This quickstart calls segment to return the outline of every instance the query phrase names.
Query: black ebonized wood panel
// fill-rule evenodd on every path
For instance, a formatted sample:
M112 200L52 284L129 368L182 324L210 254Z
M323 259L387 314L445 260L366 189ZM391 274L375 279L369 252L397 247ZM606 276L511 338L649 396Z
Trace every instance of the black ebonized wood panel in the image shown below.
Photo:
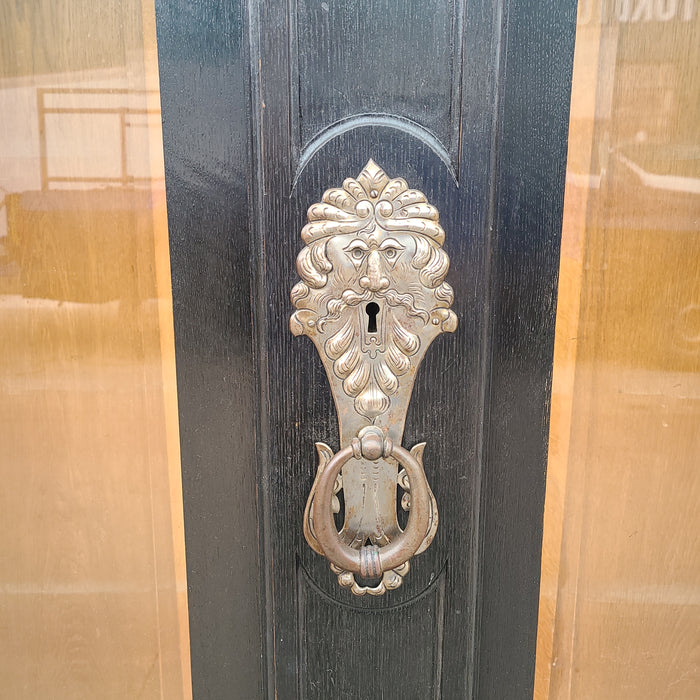
M442 697L441 681L443 636L445 621L444 595L445 591L444 571L438 574L433 584L410 601L375 609L347 605L329 597L310 580L307 573L300 566L298 580L298 660L299 698L337 698L341 700L381 697L438 699ZM318 635L318 630L328 626L329 622L343 630L349 639L361 640L366 648L362 657L368 660L364 669L347 663L348 648L327 644L327 635ZM391 686L374 685L377 677L392 679ZM395 630L402 632L401 644L396 642ZM376 635L367 635L368 627L376 630Z
M527 698L532 692L550 380L575 9L574 0L430 3L271 1L246 5L207 0L194 6L158 0L157 9L175 310L194 697L361 698ZM357 598L338 587L326 561L308 548L302 534L302 514L316 466L313 443L319 439L339 448L334 406L321 363L309 339L292 337L287 327L305 209L328 188L358 174L369 158L425 193L441 213L459 328L433 342L419 371L406 424L405 447L426 439L425 468L440 508L440 526L432 547L415 559L402 587L382 598Z
M391 115L408 119L420 125L433 134L454 161L457 157L462 57L462 0L357 0L353 2L319 2L315 0L293 0L290 5L288 35L290 50L290 114L292 121L292 148L296 151L305 146L330 126L363 114Z
M156 9L175 329L193 688L195 698L263 698L262 653L256 483L256 447L257 403L251 309L251 248L248 192L251 178L249 152L250 132L247 93L249 66L242 5L221 0L193 3L157 0Z

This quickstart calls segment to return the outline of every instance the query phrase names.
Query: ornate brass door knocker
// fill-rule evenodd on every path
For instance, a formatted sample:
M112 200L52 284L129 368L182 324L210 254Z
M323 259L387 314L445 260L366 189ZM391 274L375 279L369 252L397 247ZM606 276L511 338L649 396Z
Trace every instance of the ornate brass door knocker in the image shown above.
M401 585L412 557L428 548L438 526L438 507L423 470L423 442L408 450L401 448L405 419L417 369L430 343L439 333L455 331L458 319L450 309L454 292L444 280L449 267L438 211L419 190L411 189L403 178L390 179L371 159L357 178L346 178L342 187L326 190L321 201L308 208L308 222L300 233L305 246L296 260L300 280L290 292L295 310L289 324L294 336L305 334L313 340L326 369L338 414L341 449L335 454L326 443L317 442L318 470L304 513L304 534L311 548L328 558L341 586L350 588L355 595L380 595ZM404 491L400 506L409 513L407 528L400 529L397 513L397 485ZM333 515L340 511L339 491L344 498L344 524L338 532ZM376 580L371 586L359 583L355 576Z

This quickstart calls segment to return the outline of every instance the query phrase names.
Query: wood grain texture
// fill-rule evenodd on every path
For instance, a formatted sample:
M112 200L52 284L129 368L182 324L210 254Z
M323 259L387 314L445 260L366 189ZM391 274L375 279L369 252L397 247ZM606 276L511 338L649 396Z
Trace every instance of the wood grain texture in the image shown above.
M331 696L349 700L359 697L372 697L377 677L390 677L393 682L392 688L381 687L377 692L397 697L442 698L442 660L445 623L445 571L440 572L426 589L408 602L379 609L344 604L330 598L311 581L303 568L299 566L297 583L298 637L298 695L302 698ZM342 629L348 638L361 641L366 648L363 658L371 661L371 666L360 668L344 661L348 650L328 643L327 635L318 635L318 630L328 626L329 620ZM368 626L376 630L377 634L367 634ZM397 630L402 636L399 643L396 637Z
M0 240L0 495L0 672L3 698L190 697L185 584L171 308L159 124L142 122L130 136L129 167L145 179L140 186L104 187L99 178L121 168L118 115L158 106L143 93L157 83L157 65L153 51L153 7L139 2L103 3L98 8L78 0L60 3L4 4L0 10L3 59L0 95L3 129L0 139L0 185L5 205ZM78 88L95 90L84 101L77 130L76 111L53 115L42 150L37 91L46 90L75 109ZM115 112L93 121L96 95L101 107L118 103ZM67 178L47 190L42 172Z
M547 698L549 693L560 561L573 402L573 387L575 378L581 285L589 194L589 188L569 184L565 192L556 322L546 490L546 503L544 518L537 644L535 692L536 698ZM601 25L597 23L590 27L578 25L574 60L567 160L567 173L590 173L593 166L592 142L594 129L601 37Z
M291 39L288 2L246 3L244 8L211 1L192 7L183 2L158 4L159 41L172 257L195 693L205 697L254 696L260 680L254 655L262 654L265 697L325 698L334 681L348 697L392 697L412 647L420 658L419 687L442 697L521 698L532 694L547 417L573 33L573 3L465 3L462 30L464 53L443 38L420 51L437 51L438 66L461 60L450 89L461 95L457 167L434 146L440 139L405 116L439 116L435 131L450 128L443 108L421 109L435 87L423 79L430 67L420 64L398 99L380 70L376 91L351 93L350 112L307 121L313 132L344 116L301 160L295 156L295 93L301 80L308 105L326 105L333 88L358 72L342 72L343 38L357 26L383 26L386 2L334 8L331 19L320 2ZM306 208L328 188L359 172L370 156L390 174L404 177L438 207L446 234L459 330L435 341L419 372L406 424L405 445L428 440L424 464L440 507L441 523L436 540L414 563L403 587L383 599L359 599L338 588L326 562L305 546L301 518L315 468L314 440L325 440L337 448L337 426L327 380L311 344L292 337L288 330L289 300ZM392 66L412 62L417 27L402 13L390 32L352 37L350 58L366 69L380 55ZM439 655L435 639L405 641L410 632L436 635L434 585L440 571L444 611ZM297 75L290 66L290 47L315 65ZM252 545L256 542L253 479L257 480L260 569ZM417 25L440 20L415 3ZM263 639L255 623L257 593L261 597ZM339 74L315 69L331 57ZM333 22L332 41L322 42L325 21ZM308 587L299 587L299 566L307 573ZM309 651L320 647L331 668ZM309 605L311 590L326 602ZM378 651L374 640L396 647Z
M248 198L253 186L252 166L248 157L249 138L247 94L248 68L242 4L221 1L200 3L158 1L156 7L175 328L190 619L193 694L198 698L262 697L262 671L261 580L258 560L257 469L256 445L260 437L257 421L261 411L257 394L251 306L252 241Z
M551 447L564 446L549 466L542 599L538 646L537 698L696 698L700 692L698 668L698 548L700 477L698 472L700 397L700 312L700 241L697 230L700 196L697 150L700 140L698 103L700 23L687 2L646 8L643 3L630 3L630 12L617 17L600 14L600 6L588 2L579 15L563 250L580 251L581 271L562 258L559 308L573 315L559 318L553 390L571 408L552 421Z
M292 147L297 153L327 127L360 114L390 115L403 118L420 125L436 136L455 165L459 155L459 127L461 119L461 90L463 14L463 0L408 0L399 4L384 0L365 0L350 4L294 0L290 6L288 42L290 49L290 117L292 121Z

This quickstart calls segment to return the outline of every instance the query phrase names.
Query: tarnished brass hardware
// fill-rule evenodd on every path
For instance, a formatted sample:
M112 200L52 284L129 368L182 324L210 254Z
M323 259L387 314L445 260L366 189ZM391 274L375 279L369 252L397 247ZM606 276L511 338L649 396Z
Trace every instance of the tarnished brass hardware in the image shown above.
M356 594L380 595L399 586L408 571L410 558L428 548L438 524L437 504L425 476L422 461L424 442L407 451L400 445L416 371L430 343L439 333L455 331L458 319L450 309L454 294L445 280L450 261L442 248L444 237L437 209L428 203L424 194L410 187L402 178L391 179L371 159L357 178L346 178L342 187L325 191L321 202L311 206L301 235L305 245L298 257L296 267L301 278L290 294L296 310L289 319L293 335L307 334L313 341L326 369L338 412L341 450L335 454L326 443L316 442L319 464L304 516L304 533L311 548L328 558L341 586L348 587ZM397 484L404 491L400 506L410 513L405 531L400 528L397 516ZM339 533L332 514L340 511L339 491L343 492L345 521ZM370 585L358 584L356 577L380 580Z

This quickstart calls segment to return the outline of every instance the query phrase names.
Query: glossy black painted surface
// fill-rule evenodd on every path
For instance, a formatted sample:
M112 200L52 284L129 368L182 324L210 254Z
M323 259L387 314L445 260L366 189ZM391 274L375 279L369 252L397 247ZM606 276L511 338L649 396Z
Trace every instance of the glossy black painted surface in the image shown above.
M395 5L387 0L339 3L298 0L240 4L206 1L196 5L158 0L157 11L178 369L194 697L365 698L526 698L532 694L550 380L575 2L436 0ZM328 188L358 174L370 156L392 176L402 176L439 208L452 267L447 279L454 288L459 331L434 341L420 369L407 419L404 446L426 439L425 468L440 508L440 527L432 547L415 559L402 587L382 598L357 598L338 587L326 561L311 551L303 539L301 518L315 469L314 440L338 446L335 411L320 360L308 339L292 337L288 329L289 297L306 209Z
M248 148L250 131L246 98L249 70L244 29L244 7L226 1L194 3L158 1L156 5L175 329L192 667L195 698L254 698L263 697L255 451L257 391L252 339L251 292L251 240L248 210Z

